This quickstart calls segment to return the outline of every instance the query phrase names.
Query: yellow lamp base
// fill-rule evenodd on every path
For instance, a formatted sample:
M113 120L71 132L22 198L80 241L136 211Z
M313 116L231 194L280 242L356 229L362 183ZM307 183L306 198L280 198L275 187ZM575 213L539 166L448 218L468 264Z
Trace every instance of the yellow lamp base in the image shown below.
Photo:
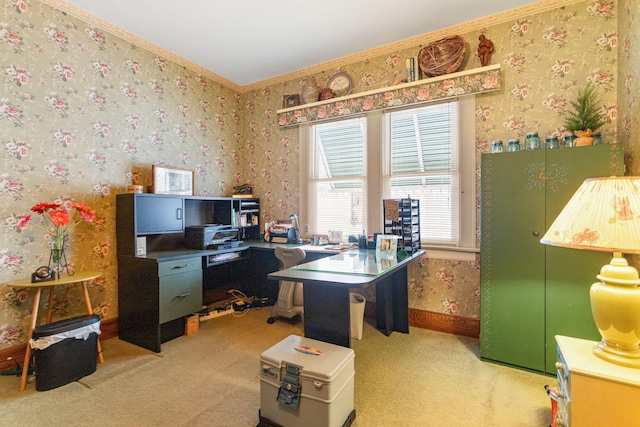
M640 369L640 349L626 349L609 346L604 340L593 347L593 354L604 361L622 366Z
M590 298L593 318L603 340L593 348L593 352L598 358L617 365L640 369L640 279L637 269L629 265L619 252L615 252L610 264L603 266L597 278L602 281L594 283L590 289Z

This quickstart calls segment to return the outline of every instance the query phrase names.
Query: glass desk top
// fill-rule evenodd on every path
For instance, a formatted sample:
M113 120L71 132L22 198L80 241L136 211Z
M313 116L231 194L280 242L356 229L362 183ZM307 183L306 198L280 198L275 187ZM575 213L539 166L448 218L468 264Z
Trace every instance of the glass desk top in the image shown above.
M376 276L381 274L395 266L398 262L396 257L392 255L391 258L383 257L373 251L363 251L353 250L320 259L291 267L290 270L299 270L323 272L349 274L359 275Z

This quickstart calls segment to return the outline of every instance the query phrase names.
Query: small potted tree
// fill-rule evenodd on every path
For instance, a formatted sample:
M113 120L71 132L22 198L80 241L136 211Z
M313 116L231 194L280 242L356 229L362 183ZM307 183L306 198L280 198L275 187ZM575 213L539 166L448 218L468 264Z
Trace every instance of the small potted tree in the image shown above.
M574 132L577 137L575 141L575 146L585 146L594 144L592 134L608 121L606 116L599 105L599 95L596 88L592 83L588 83L584 89L579 89L576 101L569 102L574 109L567 112L564 123L567 130Z

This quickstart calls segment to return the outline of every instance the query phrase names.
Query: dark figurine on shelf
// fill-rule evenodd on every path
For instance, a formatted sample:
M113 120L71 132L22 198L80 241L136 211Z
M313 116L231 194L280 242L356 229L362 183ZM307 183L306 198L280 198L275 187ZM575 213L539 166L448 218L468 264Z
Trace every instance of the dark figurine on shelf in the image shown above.
M479 43L477 53L480 60L482 66L487 66L489 63L489 56L495 51L493 42L485 37L485 35L479 35Z

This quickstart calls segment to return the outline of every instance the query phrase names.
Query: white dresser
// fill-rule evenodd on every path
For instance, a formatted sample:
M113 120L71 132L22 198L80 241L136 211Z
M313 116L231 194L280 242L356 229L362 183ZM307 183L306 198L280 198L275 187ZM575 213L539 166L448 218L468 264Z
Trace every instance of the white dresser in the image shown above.
M558 427L623 426L640 426L640 369L628 368L610 363L596 357L591 351L598 342L556 335L558 358L556 365L558 382L558 409L556 423Z

